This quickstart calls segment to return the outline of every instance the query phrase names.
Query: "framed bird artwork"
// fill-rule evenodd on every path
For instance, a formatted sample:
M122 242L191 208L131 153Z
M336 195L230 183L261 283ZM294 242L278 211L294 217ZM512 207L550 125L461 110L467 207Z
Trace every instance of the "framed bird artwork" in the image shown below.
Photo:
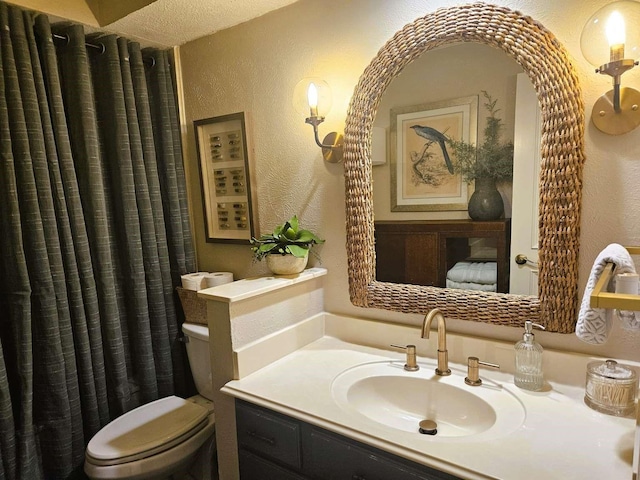
M468 200L471 193L468 185L455 168L455 156L448 144L448 140L463 140L474 145L477 137L478 96L469 96L455 99L405 107L391 108L390 131L391 211L452 211L467 210Z

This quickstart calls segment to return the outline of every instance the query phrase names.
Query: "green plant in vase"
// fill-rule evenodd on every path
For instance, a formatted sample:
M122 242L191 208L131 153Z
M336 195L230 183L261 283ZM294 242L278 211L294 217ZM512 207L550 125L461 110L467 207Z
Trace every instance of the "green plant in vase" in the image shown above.
M309 252L313 245L325 242L309 230L301 228L295 214L291 219L275 227L273 232L261 235L257 238L253 237L251 241L254 258L259 261L266 258L269 269L276 274L291 274L300 273L306 267Z
M486 118L483 141L479 146L460 140L447 140L455 156L454 168L456 173L460 174L466 183L475 182L475 191L469 201L468 213L473 220L494 220L500 218L504 211L504 204L501 196L496 187L496 182L512 180L513 174L513 156L514 148L512 142L501 142L500 138L503 127L502 119L496 115L500 111L496 107L497 99L494 100L488 92L483 90L482 93L485 99L484 106L489 114Z

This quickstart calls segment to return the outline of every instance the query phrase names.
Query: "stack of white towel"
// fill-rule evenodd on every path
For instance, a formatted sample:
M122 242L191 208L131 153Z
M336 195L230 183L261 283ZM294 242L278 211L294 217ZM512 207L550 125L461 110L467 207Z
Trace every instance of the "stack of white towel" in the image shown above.
M451 288L474 290L489 292L497 292L497 262L458 262L447 272L446 287Z

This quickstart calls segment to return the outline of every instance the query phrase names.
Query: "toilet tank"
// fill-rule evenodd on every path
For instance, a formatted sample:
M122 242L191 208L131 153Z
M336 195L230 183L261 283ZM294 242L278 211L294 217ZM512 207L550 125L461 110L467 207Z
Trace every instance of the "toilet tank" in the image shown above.
M189 323L182 324L182 330L184 334L188 339L186 346L189 362L196 387L199 394L211 400L213 399L213 394L211 365L209 347L209 331L208 326L204 325Z

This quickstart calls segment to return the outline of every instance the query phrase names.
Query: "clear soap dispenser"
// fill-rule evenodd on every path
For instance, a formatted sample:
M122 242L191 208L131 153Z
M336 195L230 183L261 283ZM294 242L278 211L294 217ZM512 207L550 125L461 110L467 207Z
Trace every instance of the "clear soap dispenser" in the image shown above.
M535 335L532 333L533 327L544 330L544 327L528 320L525 323L525 331L522 340L515 344L515 370L514 381L515 385L521 388L532 391L538 391L542 389L543 385L542 356L543 354L543 349L541 345L535 341Z

